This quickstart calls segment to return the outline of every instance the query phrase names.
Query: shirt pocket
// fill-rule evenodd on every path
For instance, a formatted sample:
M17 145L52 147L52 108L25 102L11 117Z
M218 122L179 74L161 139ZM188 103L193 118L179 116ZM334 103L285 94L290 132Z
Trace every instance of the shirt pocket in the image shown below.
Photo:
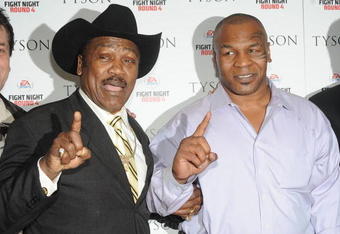
M283 189L306 189L309 183L312 172L313 164L310 159L311 159L311 155L306 151L301 148L298 150L292 150L286 149L281 151L279 155L282 159L279 164L275 170L274 174L276 175L278 186Z
M301 131L297 131L296 134L291 134L289 135L283 134L274 137L274 141L272 139L272 147L268 147L266 154L267 158L266 162L272 178L279 188L286 189L307 189L312 173L314 161L313 151L314 153L314 143L311 135L306 132Z

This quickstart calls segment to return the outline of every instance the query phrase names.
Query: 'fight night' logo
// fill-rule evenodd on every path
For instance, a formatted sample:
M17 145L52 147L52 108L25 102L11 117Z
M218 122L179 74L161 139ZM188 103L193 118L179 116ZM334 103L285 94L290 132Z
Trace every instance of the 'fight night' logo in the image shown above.
M11 94L8 96L8 100L19 106L36 106L40 104L40 103L43 99L43 94L33 94L31 93L33 89L33 83L28 80L22 80L18 82L17 85L18 90L20 90L20 94Z
M214 34L214 30L210 29L207 30L207 31L203 33L203 37L204 41L206 41L210 43L205 43L202 41L204 43L194 45L194 49L199 53L199 55L205 56L210 55L214 54L213 53L212 39Z
M36 12L40 2L39 1L35 1L17 0L13 0L9 1L4 1L3 5L4 5L5 8L10 9L8 10L12 13L32 13Z
M8 99L15 104L19 106L38 106L43 99L43 94L20 94L18 95L12 94L8 96Z
M213 48L212 44L196 44L195 46L195 50L199 52L199 54L204 56L207 55L212 55L213 53Z
M168 90L158 90L157 88L159 87L160 83L160 81L155 77L147 77L142 85L143 87L144 85L145 90L139 90L135 92L137 98L142 102L165 102L169 96L170 95L170 91Z
M285 9L285 5L286 5L288 0L256 0L256 5L257 3L260 7L260 9L267 10L274 10Z
M133 0L132 4L137 7L138 11L160 11L164 10L164 8L166 4L166 0Z
M319 0L319 5L323 6L323 9L326 10L340 10L340 0Z

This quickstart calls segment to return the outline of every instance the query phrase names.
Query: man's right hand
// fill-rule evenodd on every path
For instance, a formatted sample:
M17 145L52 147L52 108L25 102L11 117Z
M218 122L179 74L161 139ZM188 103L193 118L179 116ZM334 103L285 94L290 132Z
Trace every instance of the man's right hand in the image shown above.
M81 125L81 113L77 111L74 112L73 121L71 125L70 131L61 133L55 138L51 147L47 155L42 158L39 163L41 168L48 177L52 180L58 175L61 171L69 169L76 168L90 158L91 158L91 152L88 148L83 146L82 140L80 135Z
M174 159L172 170L174 177L178 182L182 184L186 183L190 176L198 174L204 170L209 164L217 159L216 153L212 152L208 143L204 136L205 131L209 123L212 113L208 112L193 134L192 136L183 139L181 142Z

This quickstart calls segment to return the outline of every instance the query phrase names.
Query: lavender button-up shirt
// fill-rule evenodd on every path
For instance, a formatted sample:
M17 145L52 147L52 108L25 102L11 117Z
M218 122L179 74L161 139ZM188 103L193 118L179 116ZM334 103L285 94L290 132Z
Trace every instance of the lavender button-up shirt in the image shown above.
M208 111L213 113L205 134L212 151L217 153L218 159L197 176L203 193L203 205L199 213L190 220L182 223L181 228L188 234L210 233L215 234L340 234L340 198L339 153L338 144L329 122L318 108L309 101L297 96L283 92L271 85L272 97L266 111L265 119L258 134L238 107L230 99L221 86L212 94L202 99L181 111L166 125L152 141L151 146L155 159L155 169L147 199L150 211L167 215L177 210L191 195L193 178L185 185L178 184L172 176L171 169L173 159L181 140L193 133Z

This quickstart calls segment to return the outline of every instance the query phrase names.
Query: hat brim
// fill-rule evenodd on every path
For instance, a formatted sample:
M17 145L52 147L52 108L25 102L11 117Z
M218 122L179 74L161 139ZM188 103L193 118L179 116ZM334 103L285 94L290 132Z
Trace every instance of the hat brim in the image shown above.
M158 57L160 46L161 33L153 35L133 34L129 34L118 32L107 31L100 29L83 19L75 19L62 27L55 35L52 42L52 53L57 64L66 72L76 75L77 61L77 57L80 53L84 45L90 40L96 37L105 36L109 36L127 39L135 43L139 49L140 55L138 78L145 76L153 67Z

